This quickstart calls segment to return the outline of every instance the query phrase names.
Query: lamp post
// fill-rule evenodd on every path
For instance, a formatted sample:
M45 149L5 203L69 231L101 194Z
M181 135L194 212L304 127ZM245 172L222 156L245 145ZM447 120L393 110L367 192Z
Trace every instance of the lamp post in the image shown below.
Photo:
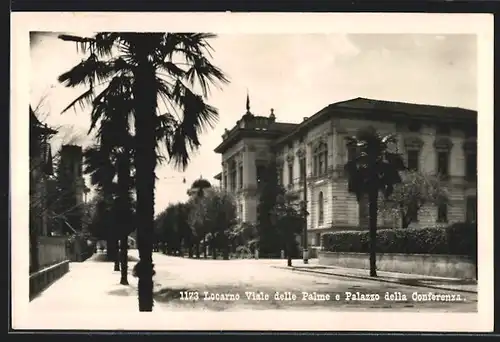
M307 218L308 214L309 214L307 210L307 181L306 164L305 161L302 170L303 188L303 192L302 213L304 222L303 225L304 225L303 232L303 260L304 264L308 264L308 251Z

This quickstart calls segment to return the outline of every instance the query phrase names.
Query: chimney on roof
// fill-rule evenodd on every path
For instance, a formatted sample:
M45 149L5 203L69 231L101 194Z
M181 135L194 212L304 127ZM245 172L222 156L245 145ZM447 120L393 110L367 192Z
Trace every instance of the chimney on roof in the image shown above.
M303 121L309 120L308 119L308 117L303 117Z

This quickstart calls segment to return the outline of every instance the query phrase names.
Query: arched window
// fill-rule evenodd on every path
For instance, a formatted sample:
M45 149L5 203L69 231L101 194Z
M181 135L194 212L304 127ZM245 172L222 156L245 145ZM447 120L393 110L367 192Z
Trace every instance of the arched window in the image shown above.
M320 192L318 196L318 225L320 225L323 223L324 217L324 203L323 192Z
M326 143L324 142L320 142L314 150L313 153L313 175L318 176L326 174L328 166L327 163L328 148Z

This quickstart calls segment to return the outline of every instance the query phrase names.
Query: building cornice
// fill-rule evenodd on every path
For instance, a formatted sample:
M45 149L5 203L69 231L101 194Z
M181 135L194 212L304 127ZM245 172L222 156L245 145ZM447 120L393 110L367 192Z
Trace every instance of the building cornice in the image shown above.
M473 122L477 122L477 111L462 108L434 106L408 103L404 105L416 108L433 108L434 111L442 111L438 114L430 111L417 114L404 110L390 109L344 107L343 104L360 100L366 100L368 99L354 99L331 104L318 112L298 125L293 131L277 139L274 143L279 146L289 143L291 141L304 136L309 129L334 118L343 119L341 118L386 121L407 121L411 118L413 120L417 119L423 123L427 122L436 123L447 123L469 125ZM386 101L386 103L391 103L399 106L401 103ZM374 100L368 100L373 102Z
M245 129L240 128L236 128L234 131L230 131L227 137L223 141L222 143L217 146L214 150L214 152L221 154L225 152L239 141L244 138L261 138L268 139L272 141L279 137L283 135L283 131L267 130Z

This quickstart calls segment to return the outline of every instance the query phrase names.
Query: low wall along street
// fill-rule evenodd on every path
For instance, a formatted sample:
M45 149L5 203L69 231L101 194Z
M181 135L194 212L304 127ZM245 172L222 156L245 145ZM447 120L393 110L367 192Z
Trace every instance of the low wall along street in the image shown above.
M66 237L58 237L40 236L38 239L38 250L39 264L40 268L42 268L56 264L63 261L67 259L66 246Z
M42 236L38 238L38 251L39 268L29 276L29 288L30 300L32 299L46 288L52 283L60 278L69 271L69 261L66 244L67 237L54 237Z
M469 279L476 279L476 263L467 256L451 255L417 254L404 254L382 253L377 255L377 269L381 271L415 274L430 276ZM319 259L318 264L328 266L335 266L348 268L369 269L369 253L335 252L320 251L318 255Z

